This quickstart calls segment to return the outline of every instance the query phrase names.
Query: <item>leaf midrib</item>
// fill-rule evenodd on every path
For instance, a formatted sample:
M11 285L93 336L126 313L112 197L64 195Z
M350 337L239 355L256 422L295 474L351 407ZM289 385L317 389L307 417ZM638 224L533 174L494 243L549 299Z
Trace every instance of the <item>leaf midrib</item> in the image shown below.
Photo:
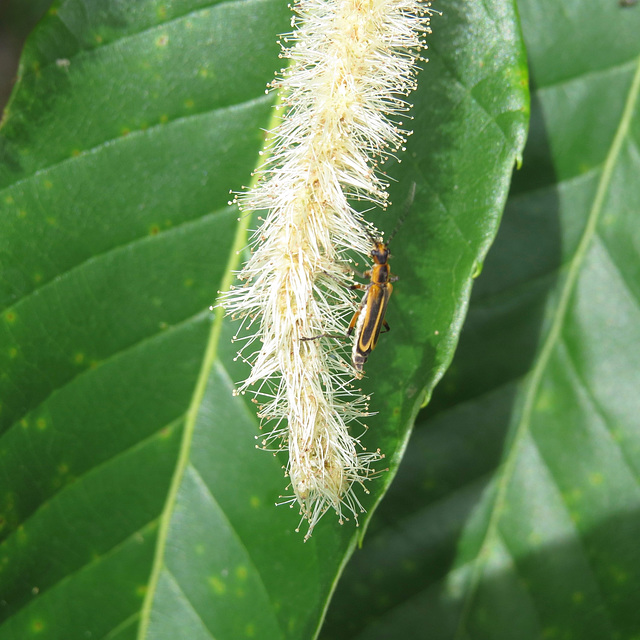
M605 161L591 209L581 238L572 260L558 300L553 321L531 372L522 411L508 452L502 464L502 472L499 476L494 500L487 529L477 554L456 633L455 640L461 640L465 637L466 625L482 575L488 554L488 550L497 534L499 521L505 507L507 490L515 469L519 448L528 432L535 399L544 372L560 336L562 328L581 267L595 233L616 162L620 154L624 140L629 131L634 109L640 93L640 58L636 58L636 70L631 83L620 122Z
M151 611L161 572L164 565L164 557L171 520L179 489L189 462L191 446L197 417L207 385L209 374L217 355L222 326L224 310L218 306L215 310L215 317L211 327L204 356L190 405L187 412L179 453L164 508L160 517L160 524L154 557L149 582L141 612L141 618L137 639L144 640L148 630ZM245 216L240 219L233 244L230 249L229 258L221 286L221 290L229 290L234 278L234 273L239 263L241 251L245 244L250 216Z

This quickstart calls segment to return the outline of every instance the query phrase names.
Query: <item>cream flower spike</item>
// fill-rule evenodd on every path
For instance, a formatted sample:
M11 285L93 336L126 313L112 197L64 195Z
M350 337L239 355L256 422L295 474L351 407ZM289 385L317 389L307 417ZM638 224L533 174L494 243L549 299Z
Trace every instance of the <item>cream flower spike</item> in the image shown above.
M301 0L294 5L293 32L285 35L282 56L291 63L271 85L279 90L284 114L271 135L256 186L236 199L243 211L264 211L267 215L251 239L252 255L238 276L243 283L222 295L221 305L242 323L235 338L243 344L238 355L252 365L250 376L239 386L238 393L252 392L266 433L260 447L274 451L286 449L290 455L286 471L293 494L282 502L300 506L302 518L308 521L307 539L326 510L335 509L341 524L349 512L356 518L364 510L353 489L376 475L372 464L383 456L378 452L366 452L347 426L369 415L368 398L353 385L356 373L349 359L350 348L332 339L303 340L320 334L343 335L356 306L352 285L349 255L367 256L378 233L349 203L349 199L366 200L377 207L387 207L387 185L375 168L404 144L407 134L398 119L411 108L404 98L415 88L420 52L425 48L424 35L429 33L430 4L416 0Z

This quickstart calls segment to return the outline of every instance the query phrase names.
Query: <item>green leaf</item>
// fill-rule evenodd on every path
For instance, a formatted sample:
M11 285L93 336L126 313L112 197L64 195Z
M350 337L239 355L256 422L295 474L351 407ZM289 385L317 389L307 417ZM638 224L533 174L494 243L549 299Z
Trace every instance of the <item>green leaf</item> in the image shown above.
M348 566L327 618L326 638L412 638L493 640L639 638L640 628L636 589L640 576L640 433L637 426L640 413L640 226L637 219L640 208L640 8L603 3L595 13L589 1L522 0L520 7L534 84L531 132L521 172L516 175L501 229L474 290L460 347L430 406L422 415L395 482L373 520L363 549Z
M207 308L228 284L247 233L227 195L249 181L271 116L274 97L263 92L279 63L276 35L290 28L286 2L254 0L213 4L192 0L170 3L69 0L57 4L31 34L21 61L19 79L0 128L0 534L0 639L40 637L49 639L308 638L315 636L338 576L363 530L327 514L306 544L297 532L298 513L273 504L286 490L282 459L254 450L258 426L253 403L232 395L233 384L247 375L243 364L233 362L232 325ZM395 181L392 200L402 202L414 180L418 191L410 216L394 239L392 269L400 278L387 315L393 329L369 360L364 388L374 394L366 447L383 449L390 467L362 498L370 514L395 473L415 415L450 362L465 313L472 282L496 233L513 165L523 145L528 115L526 68L513 4L500 0L469 7L461 0L435 20L430 62L422 73L414 102L414 134L402 159L385 168ZM396 226L398 207L371 213L372 221L389 231Z

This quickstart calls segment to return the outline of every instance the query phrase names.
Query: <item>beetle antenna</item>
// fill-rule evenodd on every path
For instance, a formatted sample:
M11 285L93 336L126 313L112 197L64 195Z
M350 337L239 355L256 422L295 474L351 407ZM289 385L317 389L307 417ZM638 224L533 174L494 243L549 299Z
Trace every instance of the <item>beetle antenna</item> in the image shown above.
M364 229L368 237L371 241L374 246L379 242L378 238L372 234L371 229L372 225L368 224L366 224L365 226L364 224Z
M395 228L386 243L388 245L394 237L404 222L410 211L413 204L415 198L416 186L416 182L412 181L409 193L405 201L403 208L403 212L400 218L397 223Z

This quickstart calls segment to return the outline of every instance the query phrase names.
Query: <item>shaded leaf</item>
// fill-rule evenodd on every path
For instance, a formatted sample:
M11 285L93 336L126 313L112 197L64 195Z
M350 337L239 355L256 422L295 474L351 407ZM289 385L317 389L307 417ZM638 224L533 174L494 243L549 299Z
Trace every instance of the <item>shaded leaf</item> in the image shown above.
M531 132L521 172L517 172L502 226L476 285L459 350L430 407L419 416L418 427L396 481L372 522L362 553L356 554L346 572L328 616L325 637L370 639L391 637L447 639L636 638L640 627L636 588L640 575L640 484L639 387L640 202L638 142L640 138L640 10L607 3L595 13L588 2L521 1L520 6L534 84ZM592 55L595 40L602 55Z

